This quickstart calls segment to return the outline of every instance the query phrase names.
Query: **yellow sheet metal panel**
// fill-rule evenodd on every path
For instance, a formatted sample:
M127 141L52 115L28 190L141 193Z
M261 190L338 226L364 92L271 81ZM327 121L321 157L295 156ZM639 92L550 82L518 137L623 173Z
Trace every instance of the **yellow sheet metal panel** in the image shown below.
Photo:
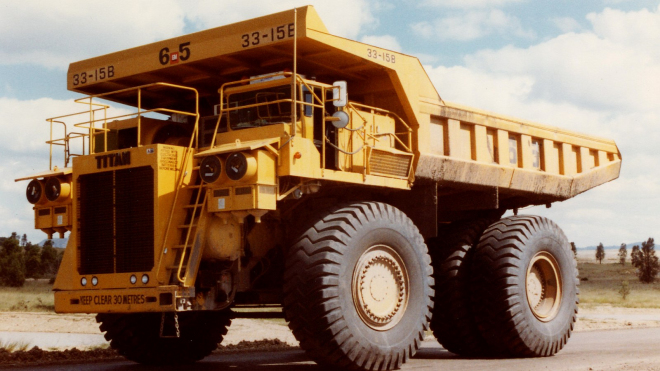
M511 117L449 102L442 103L440 102L433 102L427 99L422 99L423 104L421 108L423 112L437 115L441 117L452 118L461 121L485 125L489 127L505 130L516 133L530 135L536 137L574 144L596 149L601 149L608 152L617 153L617 148L613 140L602 138L595 136L541 124L534 122Z
M194 33L85 60L70 64L67 76L67 89L86 93L94 89L94 85L108 83L146 73L163 70L170 72L180 66L254 48L288 42L293 39L294 10L288 10L283 12ZM328 32L312 6L298 8L298 37L305 37L307 28L322 32ZM186 70L183 83L208 78L207 74L202 70ZM178 72L186 69L179 67ZM249 69L243 65L244 71Z
M42 178L54 176L61 176L68 175L72 173L72 168L68 167L69 168L57 168L57 167L53 170L51 170L34 174L16 179L15 178L15 182L17 182L25 180Z
M514 167L517 165L514 163L512 164L510 160L509 145L509 135L507 131L497 129L497 142L498 164L502 166L509 167Z
M52 207L43 207L41 208L35 208L34 213L35 211L35 229L48 229L53 227L53 219L52 214L53 212Z
M429 148L430 152L435 153L442 155L449 156L448 133L448 120L441 118L437 116L430 116L429 133L428 137L430 138L429 143L430 143Z
M390 110L403 118L413 129L414 175L423 178L427 174L438 181L464 182L475 185L497 183L523 192L552 194L554 188L541 188L526 181L504 182L487 180L481 176L462 173L468 168L473 172L489 174L494 170L480 165L501 167L499 173L508 173L510 168L543 172L539 179L562 175L572 177L588 172L600 172L602 167L621 160L615 143L610 140L480 110L443 101L417 58L329 34L312 6L297 9L297 41L299 72L313 71L334 80L348 79L350 93L361 98L360 103ZM215 86L214 93L223 84L240 78L268 72L268 66L293 66L293 25L294 11L290 10L163 41L71 64L68 75L68 88L80 92L99 92L162 78L175 78L196 88ZM338 168L344 173L319 169L320 157L308 133L311 121L304 118L306 130L295 129L298 136L281 148L278 163L278 176L292 175L306 178L329 179L366 184L366 151L360 150L370 136L391 128L380 116L367 114L373 134L345 130L338 135L338 144L352 156L342 152L337 153ZM259 131L230 131L222 135L221 145L208 151L220 154L244 148L233 143L249 143L252 150L264 145L263 141L285 143L292 131L290 126L272 125ZM355 130L361 118L353 111L349 128ZM593 176L600 181L611 180L619 176L609 171L605 177ZM226 92L250 90L249 86L237 85ZM437 155L449 157L449 161L437 161ZM442 168L444 177L438 177L437 166ZM563 198L566 193L558 190L555 196ZM422 162L422 156L434 161ZM424 169L425 164L433 164L432 168ZM369 144L378 147L385 142ZM397 187L386 182L386 186Z
M170 211L173 206L175 192L180 174L184 148L182 147L158 144L148 146L125 149L98 154L76 157L73 161L73 179L76 187L81 176L99 174L148 167L153 170L153 193L153 245L152 250L154 255L152 268L139 273L149 275L150 279L148 284L142 286L155 287L158 283L159 267L164 269L170 262L159 264L161 258L172 260L173 254L170 248L169 254L163 254L161 248L164 244L165 232L169 222ZM76 290L83 289L80 283L83 276L90 282L94 275L98 280L98 284L93 287L89 283L88 287L94 290L112 289L129 286L130 276L137 273L119 273L80 274L81 257L79 248L81 241L79 221L68 213L73 222L73 228L54 287L57 290ZM176 245L180 236L173 232L168 235L167 247ZM189 193L177 200L177 209L181 211L190 198ZM175 226L182 224L185 213L178 212L171 223ZM104 210L103 212L109 223L114 220L113 210ZM73 209L80 212L79 197L73 199ZM110 190L115 188L114 184L97 184ZM183 181L184 186L190 182L189 174ZM118 197L113 191L109 197ZM86 202L92 202L93 196ZM51 222L58 219L51 217ZM138 187L140 183L132 185Z
M473 133L474 135L474 141L471 143L474 147L474 159L477 161L487 163L493 163L492 146L492 137L487 136L487 127L480 125L474 125ZM478 146L477 143L483 144Z
M522 168L529 169L540 168L540 165L536 163L532 141L531 136L527 135L520 135L520 145L519 147L521 151L520 155L522 164ZM540 158L539 161L540 164Z
M71 204L67 205L57 206L53 207L53 219L52 226L58 228L64 228L64 232L68 227L70 230L71 223L70 214Z

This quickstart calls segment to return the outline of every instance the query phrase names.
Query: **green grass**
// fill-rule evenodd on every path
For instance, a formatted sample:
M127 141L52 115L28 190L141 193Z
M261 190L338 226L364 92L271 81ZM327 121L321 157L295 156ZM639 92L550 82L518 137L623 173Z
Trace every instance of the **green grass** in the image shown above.
M578 267L581 280L580 285L580 303L585 306L598 305L609 305L634 308L660 308L660 278L654 284L644 284L639 281L636 275L636 270L628 262L624 267L617 263L607 263L601 264L589 262L579 262ZM0 311L54 312L54 301L52 289L52 285L45 281L38 281L28 280L22 288L0 287ZM628 297L625 301L619 292L622 281L628 281L630 290ZM284 319L275 318L266 320L269 322L285 324ZM274 311L280 311L280 308L270 308L261 310Z
M23 287L16 288L8 287L0 287L0 311L40 312L54 312L54 298L52 290L52 285L45 281L39 281L27 280Z
M615 306L634 308L660 308L660 279L651 284L644 284L640 282L636 274L636 269L628 263L623 266L617 263L607 263L603 264L582 262L578 263L579 275L581 280L580 285L580 303L583 305L598 305L609 304ZM619 292L623 281L628 281L630 293L625 301Z
M28 343L20 342L7 342L0 340L0 351L12 352L19 351L26 351L29 345Z

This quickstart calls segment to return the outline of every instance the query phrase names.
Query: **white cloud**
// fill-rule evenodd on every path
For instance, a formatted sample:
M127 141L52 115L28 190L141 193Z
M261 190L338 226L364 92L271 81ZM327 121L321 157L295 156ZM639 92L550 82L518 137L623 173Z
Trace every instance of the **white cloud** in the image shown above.
M600 37L593 33L570 34L568 33L543 43L524 49L509 46L498 50L486 50L467 57L466 62L471 69L501 73L524 73L536 76L534 88L529 95L554 102L570 102L599 109L609 109L613 107L635 111L656 108L660 88L660 61L652 55L654 51L650 50L644 45L618 42L612 39Z
M368 0L307 1L303 0L265 1L222 1L208 0L192 2L180 0L100 0L91 2L75 0L47 1L26 0L22 1L3 2L0 17L0 65L29 64L64 69L71 62L137 46L183 34L187 20L197 29L205 29L314 3L331 33L355 39L363 27L377 24L371 14Z
M424 21L422 22L418 22L411 25L411 30L412 28L413 32L422 37L429 39L433 37L435 33L435 28L433 22Z
M402 50L401 46L395 37L390 35L383 35L379 36L373 35L367 35L362 37L360 41L367 44L373 45L378 47L395 51L399 52L403 51Z
M437 63L440 59L437 55L424 53L415 53L414 56L418 58L421 62L422 64L427 65Z
M193 2L180 2L187 18L195 23L198 28L202 29L219 26L252 18L307 5L314 5L321 18L330 32L337 35L350 38L356 38L358 34L365 25L373 24L374 20L368 0L336 0L331 2L318 0L247 1L235 0L218 1L214 0L202 0Z
M647 55L655 59L660 59L660 28L660 5L653 12L645 9L635 12L624 12L619 10L607 9L600 13L591 13L586 17L592 24L594 33L599 37L610 41L619 45L626 45L632 49L645 51Z
M443 7L454 8L477 8L494 7L508 5L508 4L524 2L526 0L423 0L420 5L427 6Z
M94 56L182 34L184 24L183 14L179 2L172 0L151 0L145 1L115 0L107 0L88 2L65 0L54 2L33 1L3 2L0 15L0 58L0 64L31 64L60 68L75 60Z
M425 66L428 74L443 99L454 102L474 105L483 109L504 110L514 102L523 101L531 89L533 82L533 78L528 76L507 74L497 74L472 70L461 66L447 67L441 66L434 68L429 66ZM486 107L480 102L487 102L490 107Z
M434 38L440 40L450 40L467 41L476 39L493 34L497 34L505 36L512 35L516 37L531 39L535 38L536 34L533 30L524 28L518 18L508 14L498 9L494 9L489 11L471 11L464 13L451 15L439 18L431 22L427 21L416 23L411 26L414 32L423 37L428 38Z
M623 157L622 171L619 179L547 209L541 207L526 209L525 213L541 214L556 220L571 240L583 247L601 242L608 245L648 238L658 234L657 215L660 207L660 163L657 146L660 141L660 107L657 103L660 98L660 58L658 54L660 9L624 12L607 9L586 17L592 27L579 33L567 33L527 48L504 47L498 50L484 50L465 57L465 66L426 68L443 99L616 140Z
M32 229L33 225L31 226L25 223L22 212L5 208L7 207L0 206L0 219L2 219L2 224L0 224L0 236L10 236L12 232L16 232L27 233L28 229L26 228ZM35 241L39 241L44 238L45 235L42 232L42 236L35 234L27 234L30 236L34 236L34 238L28 238L28 240ZM32 215L31 211L29 215ZM30 210L29 206L27 209Z
M559 17L551 19L551 20L557 28L561 31L565 33L570 32L581 30L581 26L579 22L573 18L569 17Z

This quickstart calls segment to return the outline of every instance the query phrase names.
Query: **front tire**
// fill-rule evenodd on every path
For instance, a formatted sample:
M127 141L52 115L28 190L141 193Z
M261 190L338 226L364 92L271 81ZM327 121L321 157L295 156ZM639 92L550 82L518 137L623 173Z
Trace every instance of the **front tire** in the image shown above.
M284 290L284 309L290 327L304 349L318 364L357 370L389 370L399 368L419 347L430 319L433 305L433 281L429 255L422 237L410 219L401 211L387 204L372 202L363 202L349 205L323 214L295 240L287 255Z
M519 357L551 356L563 348L571 334L577 316L578 290L577 265L566 237L559 227L547 218L535 216L511 216L492 224L483 234L475 252L472 268L472 298L476 322L484 338L497 353Z
M161 313L148 313L114 314L110 313L98 314L96 319L100 324L100 330L105 333L105 339L110 341L111 347L117 350L119 354L132 361L143 364L152 365L177 365L193 363L209 355L222 340L231 322L230 312L186 312L178 313L180 326L180 338L160 338Z

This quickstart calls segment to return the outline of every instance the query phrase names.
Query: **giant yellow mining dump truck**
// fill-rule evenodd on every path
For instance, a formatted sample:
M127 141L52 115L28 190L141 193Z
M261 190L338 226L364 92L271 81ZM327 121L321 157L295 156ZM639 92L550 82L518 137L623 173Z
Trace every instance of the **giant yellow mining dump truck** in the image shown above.
M129 49L70 64L67 89L86 94L81 112L50 119L51 169L28 177L27 198L34 205L35 227L49 234L70 232L68 243L54 286L57 313L95 313L107 340L126 358L149 365L192 362L207 356L225 336L232 318L284 317L308 355L318 363L359 370L395 370L414 354L429 327L447 350L465 356L548 356L560 350L569 338L577 313L577 269L566 237L556 224L544 217L521 215L502 218L504 211L565 200L618 177L622 158L613 141L443 102L417 58L329 34L313 7L304 7ZM124 109L112 111L108 104L121 104Z

